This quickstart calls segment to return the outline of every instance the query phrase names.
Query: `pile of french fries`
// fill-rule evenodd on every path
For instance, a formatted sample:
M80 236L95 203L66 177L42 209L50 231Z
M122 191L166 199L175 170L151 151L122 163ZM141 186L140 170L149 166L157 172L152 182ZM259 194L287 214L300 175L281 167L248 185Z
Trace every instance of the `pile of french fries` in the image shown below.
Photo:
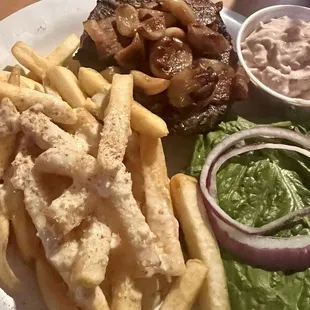
M6 258L10 223L22 258L28 264L34 266L41 293L48 309L53 310L65 309L106 310L141 309L152 310L158 307L163 310L181 309L191 309L198 295L201 309L230 309L224 272L218 248L206 216L196 180L181 174L169 179L161 139L169 133L164 121L133 100L133 75L114 75L111 85L101 74L90 68L79 68L76 75L65 64L79 46L79 37L70 34L48 57L43 57L25 43L17 42L12 48L12 53L21 65L30 71L26 74L19 64L10 71L0 71L0 177L3 182L0 188L0 279L8 292L17 288L20 282L11 269ZM179 221L183 230L190 258L185 262L179 239Z

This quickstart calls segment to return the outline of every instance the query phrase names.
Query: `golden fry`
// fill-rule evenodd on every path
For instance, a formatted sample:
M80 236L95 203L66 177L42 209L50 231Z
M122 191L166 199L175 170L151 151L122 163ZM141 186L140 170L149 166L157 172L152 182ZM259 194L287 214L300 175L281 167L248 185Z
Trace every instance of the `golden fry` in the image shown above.
M8 83L13 85L20 86L21 67L17 65L15 66L14 66L9 77L8 82Z
M185 238L190 257L199 259L205 263L208 268L208 272L202 287L199 299L201 309L220 310L230 310L230 305L227 287L227 283L223 264L217 243L212 231L201 195L197 180L183 174L177 174L171 180L170 186L173 203L176 215L181 225Z
M46 93L52 95L60 99L62 99L58 92L52 87L50 82L48 78L44 78L42 82L45 94ZM37 88L35 89L39 91Z
M9 265L6 257L7 253L7 249L9 234L9 220L6 215L0 215L0 280L3 282L7 289L11 290L15 290L20 285L20 281L19 280L11 269Z
M98 93L105 93L109 91L111 87L111 84L103 78L103 76L98 72L94 70L94 69L81 67L78 74L78 78L83 90L91 97Z
M71 277L72 282L85 287L94 287L99 285L104 280L109 258L111 235L111 231L106 225L94 219L93 219L89 225L83 231L83 235L80 242L81 242L79 249L72 268Z
M158 116L154 114L144 107L135 101L132 105L131 114L131 127L135 130L141 134L155 138L161 138L167 136L169 132L166 124L163 119Z
M88 143L89 147L89 154L90 154L96 157L97 155L102 127L102 126L93 115L84 108L76 108L75 111L77 118L77 122L73 125L65 126L65 129L69 132L76 135L76 137L80 137Z
M164 154L161 141L160 139L153 139L142 134L140 137L141 149L142 169L145 185L145 193L146 201L144 210L147 222L153 232L156 236L158 241L158 247L162 250L161 257L165 273L171 276L179 276L183 274L185 268L183 256L179 239L179 225L173 214L172 204L170 195L169 182Z
M68 102L70 106L74 108L83 107L85 104L86 97L80 88L79 82L73 73L69 69L59 66L57 66L50 69L47 73L47 75L52 85L66 102Z
M12 102L8 98L4 98L0 104L0 179L2 179L4 172L8 168L12 158L11 158L14 152L15 148L16 136L20 129L20 123L19 125L20 116Z
M81 138L73 136L63 130L51 121L47 116L40 112L36 113L29 110L22 112L20 119L21 121L21 128L25 135L31 137L34 141L41 149L45 150L54 147L62 148L66 147L78 151L87 152L88 148L88 144Z
M57 198L53 201L45 211L46 216L54 226L56 231L61 235L66 235L81 224L83 220L93 212L95 208L95 204L100 202L100 201L95 194L89 192L86 188L74 184L67 189Z
M22 88L2 82L0 82L0 98L8 97L14 104L19 111L24 111L35 105L36 105L36 109L42 111L46 116L50 117L53 121L66 124L71 124L75 123L77 119L75 114L71 107L65 102L52 95L46 94L30 89L26 88Z
M62 279L55 270L51 266L42 254L36 261L36 273L39 286L42 295L46 305L49 310L76 310L78 309L74 302L69 296L69 292L67 286Z
M143 296L142 301L142 309L156 309L160 304L167 294L171 285L167 280L165 276L163 275L156 275L150 278L140 279L139 280L139 285L142 289Z
M15 58L24 66L42 79L46 76L45 75L46 71L50 68L51 64L43 57L37 54L37 52L31 47L25 43L20 41L16 43L15 44L11 50Z
M4 137L0 137L0 179L2 178L5 171L8 167L10 163L11 157L14 151L15 147L15 139L16 139L15 135L11 135Z
M187 261L186 265L186 269L184 274L176 279L171 289L160 308L160 310L176 310L174 309L183 310L191 310L208 270L206 266L200 261L196 259L192 259Z
M80 38L75 34L71 34L52 51L46 58L52 65L56 66L61 65L76 51L79 46L80 42Z
M107 173L114 173L121 165L124 157L129 135L130 135L130 112L133 99L133 81L131 75L120 75L116 74L113 78L109 104L106 110L106 116L104 119L104 124L101 135L101 140L99 146L98 157L97 159L101 169L102 169Z
M25 263L29 264L32 260L36 258L39 252L40 247L40 243L39 239L36 235L36 230L27 212L23 200L23 196L21 192L19 196L22 200L20 202L20 208L13 214L11 219L14 233L16 238L17 243L21 256Z
M142 172L142 164L140 150L140 137L138 133L132 130L132 134L129 139L124 159L124 163L128 171L131 175L132 183L132 190L134 197L138 203L141 207L144 205L145 201L144 178Z
M44 90L43 86L39 83L31 79L24 76L20 76L20 86L22 87L29 88L34 90L36 87L41 90L40 91L40 92L44 92ZM7 71L0 71L0 82L8 82L8 80L11 74L11 72Z
M136 310L140 310L142 309L141 305L142 301L142 293L141 288L138 287L134 279L128 274L126 272L120 271L114 277L112 287L112 301L111 310L121 310L125 309Z

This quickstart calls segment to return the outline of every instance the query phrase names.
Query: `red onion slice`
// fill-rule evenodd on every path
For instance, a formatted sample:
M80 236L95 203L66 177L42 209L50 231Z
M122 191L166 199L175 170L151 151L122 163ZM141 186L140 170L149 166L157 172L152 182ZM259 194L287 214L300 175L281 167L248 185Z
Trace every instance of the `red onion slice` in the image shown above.
M222 247L232 252L240 260L253 266L262 268L266 270L277 271L300 271L309 267L310 263L310 236L295 236L288 238L283 238L259 236L246 234L238 230L222 221L209 211L208 213L209 217L215 236Z
M310 139L300 134L289 130L271 127L267 127L261 126L238 132L226 138L213 149L209 154L206 160L200 176L200 187L204 197L213 214L227 224L234 227L240 231L250 234L255 234L264 232L264 229L250 227L234 220L223 210L220 207L212 196L207 186L207 180L210 180L210 172L212 172L212 167L223 153L230 148L239 142L247 139L261 136L268 137L286 139L298 144L307 149L310 149ZM215 182L213 177L213 182Z
M289 145L268 143L266 144L250 145L231 150L219 158L211 169L209 180L210 180L209 191L210 194L213 198L216 204L217 191L216 180L217 173L221 166L229 159L242 154L246 153L250 151L254 151L264 149L279 149L298 152L310 158L310 152L306 150L299 147ZM299 209L260 227L247 227L247 233L252 234L266 234L282 227L285 225L298 221L304 217L310 215L310 207L307 208ZM235 227L240 230L244 227L239 227L240 223L236 221L231 218ZM210 201L207 202L210 204Z

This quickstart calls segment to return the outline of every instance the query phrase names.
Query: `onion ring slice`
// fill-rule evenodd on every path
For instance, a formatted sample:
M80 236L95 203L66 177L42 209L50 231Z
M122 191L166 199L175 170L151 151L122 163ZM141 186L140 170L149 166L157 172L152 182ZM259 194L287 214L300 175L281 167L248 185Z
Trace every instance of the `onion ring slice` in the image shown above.
M213 231L218 241L222 247L234 253L237 258L244 262L253 266L262 268L266 270L275 271L300 271L309 267L310 263L310 235L296 236L285 238L271 237L252 235L246 234L236 229L218 218L210 212L208 212L209 218L212 225Z
M211 170L210 175L210 180L209 191L211 195L215 200L217 196L216 177L217 173L221 166L227 161L231 158L252 151L260 150L265 149L279 149L298 152L310 158L310 151L308 151L299 147L289 145L266 143L268 144L250 145L234 149L221 156L217 162L214 165ZM250 227L251 232L247 233L254 234L259 234L257 235L267 234L286 225L300 220L304 217L310 215L310 207L300 209L283 216L271 222L260 227ZM238 229L239 224L236 220L237 223L236 228Z
M261 126L238 132L226 138L211 151L207 157L200 177L200 187L207 204L210 208L212 213L221 220L227 224L234 227L240 231L249 234L261 234L269 232L271 228L275 229L276 225L272 222L266 227L265 225L257 228L244 225L233 219L223 210L219 206L213 196L214 192L214 186L215 178L211 179L210 178L213 168L212 168L222 154L237 143L246 139L260 136L287 139L309 150L310 148L310 139L300 134L290 130L271 127L267 127ZM310 158L310 151L309 153L305 150L297 147L290 146L290 148ZM207 185L207 180L211 180L211 192ZM261 145L266 147L266 144Z

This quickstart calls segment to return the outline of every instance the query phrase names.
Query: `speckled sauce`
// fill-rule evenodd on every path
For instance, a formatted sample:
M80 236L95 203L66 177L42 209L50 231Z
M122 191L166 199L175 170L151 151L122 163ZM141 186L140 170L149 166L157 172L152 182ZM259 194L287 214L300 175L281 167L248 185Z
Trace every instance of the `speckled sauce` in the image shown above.
M310 22L306 22L302 20L294 20L286 16L273 19L266 23L261 22L255 31L250 34L241 45L244 59L251 71L259 80L272 89L285 96L310 100Z

